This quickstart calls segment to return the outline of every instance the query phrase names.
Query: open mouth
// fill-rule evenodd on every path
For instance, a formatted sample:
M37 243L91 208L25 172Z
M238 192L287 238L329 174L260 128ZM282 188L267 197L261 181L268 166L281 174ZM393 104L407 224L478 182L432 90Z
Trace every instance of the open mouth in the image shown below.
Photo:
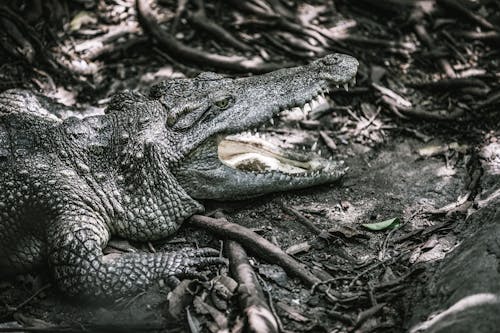
M218 137L218 156L220 161L227 166L244 172L263 173L276 172L297 177L314 177L331 173L338 173L339 162L335 162L330 158L321 157L322 152L319 148L316 140L307 137L306 131L290 130L291 124L298 124L302 121L309 119L310 115L328 110L331 106L327 96L328 90L320 90L304 103L276 113L257 129L255 128L246 132ZM354 85L354 79L344 85L347 90L349 85Z

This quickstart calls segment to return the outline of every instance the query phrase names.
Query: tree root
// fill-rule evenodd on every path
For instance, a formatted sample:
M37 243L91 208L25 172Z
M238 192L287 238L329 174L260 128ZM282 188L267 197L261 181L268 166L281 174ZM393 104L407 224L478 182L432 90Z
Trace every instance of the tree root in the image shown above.
M477 24L484 28L499 31L500 29L496 26L481 16L474 13L458 1L452 0L437 0L436 2L440 5L444 7L449 8L456 11L462 14L470 19Z
M7 49L8 52L15 55L20 56L26 61L31 64L37 59L47 62L53 69L57 69L57 66L52 58L45 50L39 37L37 32L21 17L5 6L0 5L0 19L5 30L8 34L15 42L20 47L15 47L16 52ZM26 34L22 33L20 29L26 30ZM29 35L29 38L24 37Z
M188 19L194 26L203 31L205 31L211 34L220 40L225 42L229 44L242 51L252 51L253 48L237 39L229 32L221 26L216 23L212 20L207 17L204 6L204 1L196 0L197 9L193 14L188 15Z
M282 64L270 63L264 62L261 58L257 57L250 59L238 56L227 56L209 53L190 47L176 40L173 36L161 29L156 20L155 16L148 3L148 0L136 0L136 5L140 21L145 30L150 32L157 40L163 48L165 52L174 57L183 59L195 63L233 71L243 73L263 73L272 71L284 67L293 65L289 63Z
M237 240L243 244L246 248L250 249L259 256L267 261L281 266L292 275L299 277L305 283L311 286L321 281L319 278L309 271L309 269L288 255L278 247L252 231L240 225L228 222L226 219L221 218L217 219L199 215L193 215L190 220L191 225L207 229L223 237Z
M465 112L462 108L458 108L449 113L447 110L431 111L421 110L403 106L397 103L389 97L384 95L381 99L386 105L388 105L391 111L400 118L404 119L408 119L410 117L428 120L446 121L459 119Z
M260 286L255 273L249 261L246 253L242 246L235 241L228 241L226 245L226 252L230 262L230 267L232 275L238 283L238 295L240 300L240 304L243 308L246 316L248 325L247 330L250 332L279 332L278 324L272 312L267 303L263 292Z

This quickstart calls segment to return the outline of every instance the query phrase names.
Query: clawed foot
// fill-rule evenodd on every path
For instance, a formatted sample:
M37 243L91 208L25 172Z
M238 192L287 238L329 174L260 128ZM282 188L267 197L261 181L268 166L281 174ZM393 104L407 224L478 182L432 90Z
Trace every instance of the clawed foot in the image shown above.
M171 261L171 266L168 275L180 278L188 277L191 278L197 278L202 280L206 278L199 270L205 267L213 265L219 266L220 265L228 265L228 262L226 258L221 257L219 251L211 248L204 248L198 249L188 248L179 251L170 253L169 261Z

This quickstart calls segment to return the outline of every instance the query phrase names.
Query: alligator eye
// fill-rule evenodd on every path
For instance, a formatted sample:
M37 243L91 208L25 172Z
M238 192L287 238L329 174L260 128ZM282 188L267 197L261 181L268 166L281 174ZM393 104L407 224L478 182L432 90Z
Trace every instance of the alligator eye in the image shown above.
M225 98L221 99L214 102L215 106L223 110L228 108L230 104L231 100L230 96Z
M176 122L176 120L174 116L173 115L169 115L167 118L167 125L170 127L174 126Z

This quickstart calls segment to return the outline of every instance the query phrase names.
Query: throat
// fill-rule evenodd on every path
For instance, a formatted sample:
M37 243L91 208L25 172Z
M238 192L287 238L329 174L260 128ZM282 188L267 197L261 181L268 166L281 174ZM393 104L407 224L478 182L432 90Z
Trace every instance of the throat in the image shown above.
M289 149L285 149L276 144L257 135L247 134L231 135L221 139L218 145L218 156L220 161L229 167L243 171L261 173L275 171L287 174L298 174L316 170L320 168L320 164L315 161L310 154L299 153Z

